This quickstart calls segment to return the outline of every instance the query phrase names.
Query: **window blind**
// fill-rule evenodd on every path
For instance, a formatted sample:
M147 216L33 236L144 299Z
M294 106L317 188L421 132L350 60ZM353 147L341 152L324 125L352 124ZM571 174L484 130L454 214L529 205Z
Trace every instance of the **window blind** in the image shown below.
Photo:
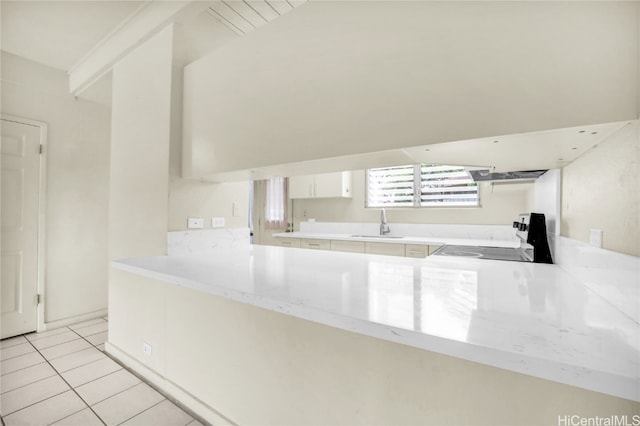
M422 164L420 167L420 206L476 206L479 202L477 185L463 167L455 166L438 165L438 166Z
M369 169L367 183L367 207L373 207L398 206L413 206L415 196L414 169L413 165L403 166Z
M420 164L370 169L367 172L367 207L424 207L439 206L443 207L470 206L475 206L479 205L478 187L469 174L460 166L436 165Z

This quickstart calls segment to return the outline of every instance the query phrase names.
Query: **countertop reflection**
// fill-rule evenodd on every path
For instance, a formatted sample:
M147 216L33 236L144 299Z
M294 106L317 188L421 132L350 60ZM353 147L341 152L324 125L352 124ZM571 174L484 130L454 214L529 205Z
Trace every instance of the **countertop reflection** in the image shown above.
M625 398L640 401L640 325L592 290L579 279L555 265L432 256L421 259L264 246L251 246L200 256L158 256L114 261L113 267L289 315L358 333Z

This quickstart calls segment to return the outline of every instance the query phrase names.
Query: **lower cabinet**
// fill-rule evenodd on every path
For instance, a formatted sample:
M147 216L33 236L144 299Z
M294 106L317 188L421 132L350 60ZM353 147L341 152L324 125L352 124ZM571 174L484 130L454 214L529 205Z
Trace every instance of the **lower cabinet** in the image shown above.
M401 244L395 243L373 242L354 241L319 239L293 238L276 238L280 246L321 250L328 250L344 252L375 254L419 258L426 258L441 246L431 246L416 244Z
M388 255L395 256L405 256L405 244L394 244L375 242L365 242L365 253L374 254Z
M365 243L361 241L352 241L334 240L330 240L330 249L334 251L349 252L361 253L365 253Z
M299 238L279 238L275 237L278 242L280 246L300 248L301 246L301 239Z
M415 258L423 258L427 257L430 253L429 248L430 246L425 245L411 244L405 244L405 256Z
M330 250L331 248L330 240L322 239L301 239L300 246L301 248L314 249L326 250Z

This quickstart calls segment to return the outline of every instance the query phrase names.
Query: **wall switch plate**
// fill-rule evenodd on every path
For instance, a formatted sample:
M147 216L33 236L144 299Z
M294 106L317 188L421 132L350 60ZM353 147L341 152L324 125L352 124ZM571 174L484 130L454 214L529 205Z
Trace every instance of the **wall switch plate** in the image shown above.
M603 236L603 231L600 229L591 229L590 232L589 244L596 247L602 248Z
M225 225L225 218L223 217L213 217L212 220L212 228L217 228L226 226Z
M237 203L233 202L232 205L232 217L238 217L239 215L239 211Z
M188 217L188 229L200 229L204 228L204 218L194 218L190 217L189 219Z
M143 346L142 351L143 349L143 354L147 356L151 356L152 354L152 347L149 343L143 342Z

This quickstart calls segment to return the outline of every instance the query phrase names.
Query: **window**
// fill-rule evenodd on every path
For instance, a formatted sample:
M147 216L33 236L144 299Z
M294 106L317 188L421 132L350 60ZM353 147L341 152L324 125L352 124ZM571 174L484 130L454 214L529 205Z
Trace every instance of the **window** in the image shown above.
M420 164L371 169L367 169L367 207L446 207L479 206L479 198L478 187L464 167L458 166Z
M265 228L270 229L283 229L287 227L286 214L287 216L287 196L286 179L282 177L277 178L273 178L266 181L265 214Z

